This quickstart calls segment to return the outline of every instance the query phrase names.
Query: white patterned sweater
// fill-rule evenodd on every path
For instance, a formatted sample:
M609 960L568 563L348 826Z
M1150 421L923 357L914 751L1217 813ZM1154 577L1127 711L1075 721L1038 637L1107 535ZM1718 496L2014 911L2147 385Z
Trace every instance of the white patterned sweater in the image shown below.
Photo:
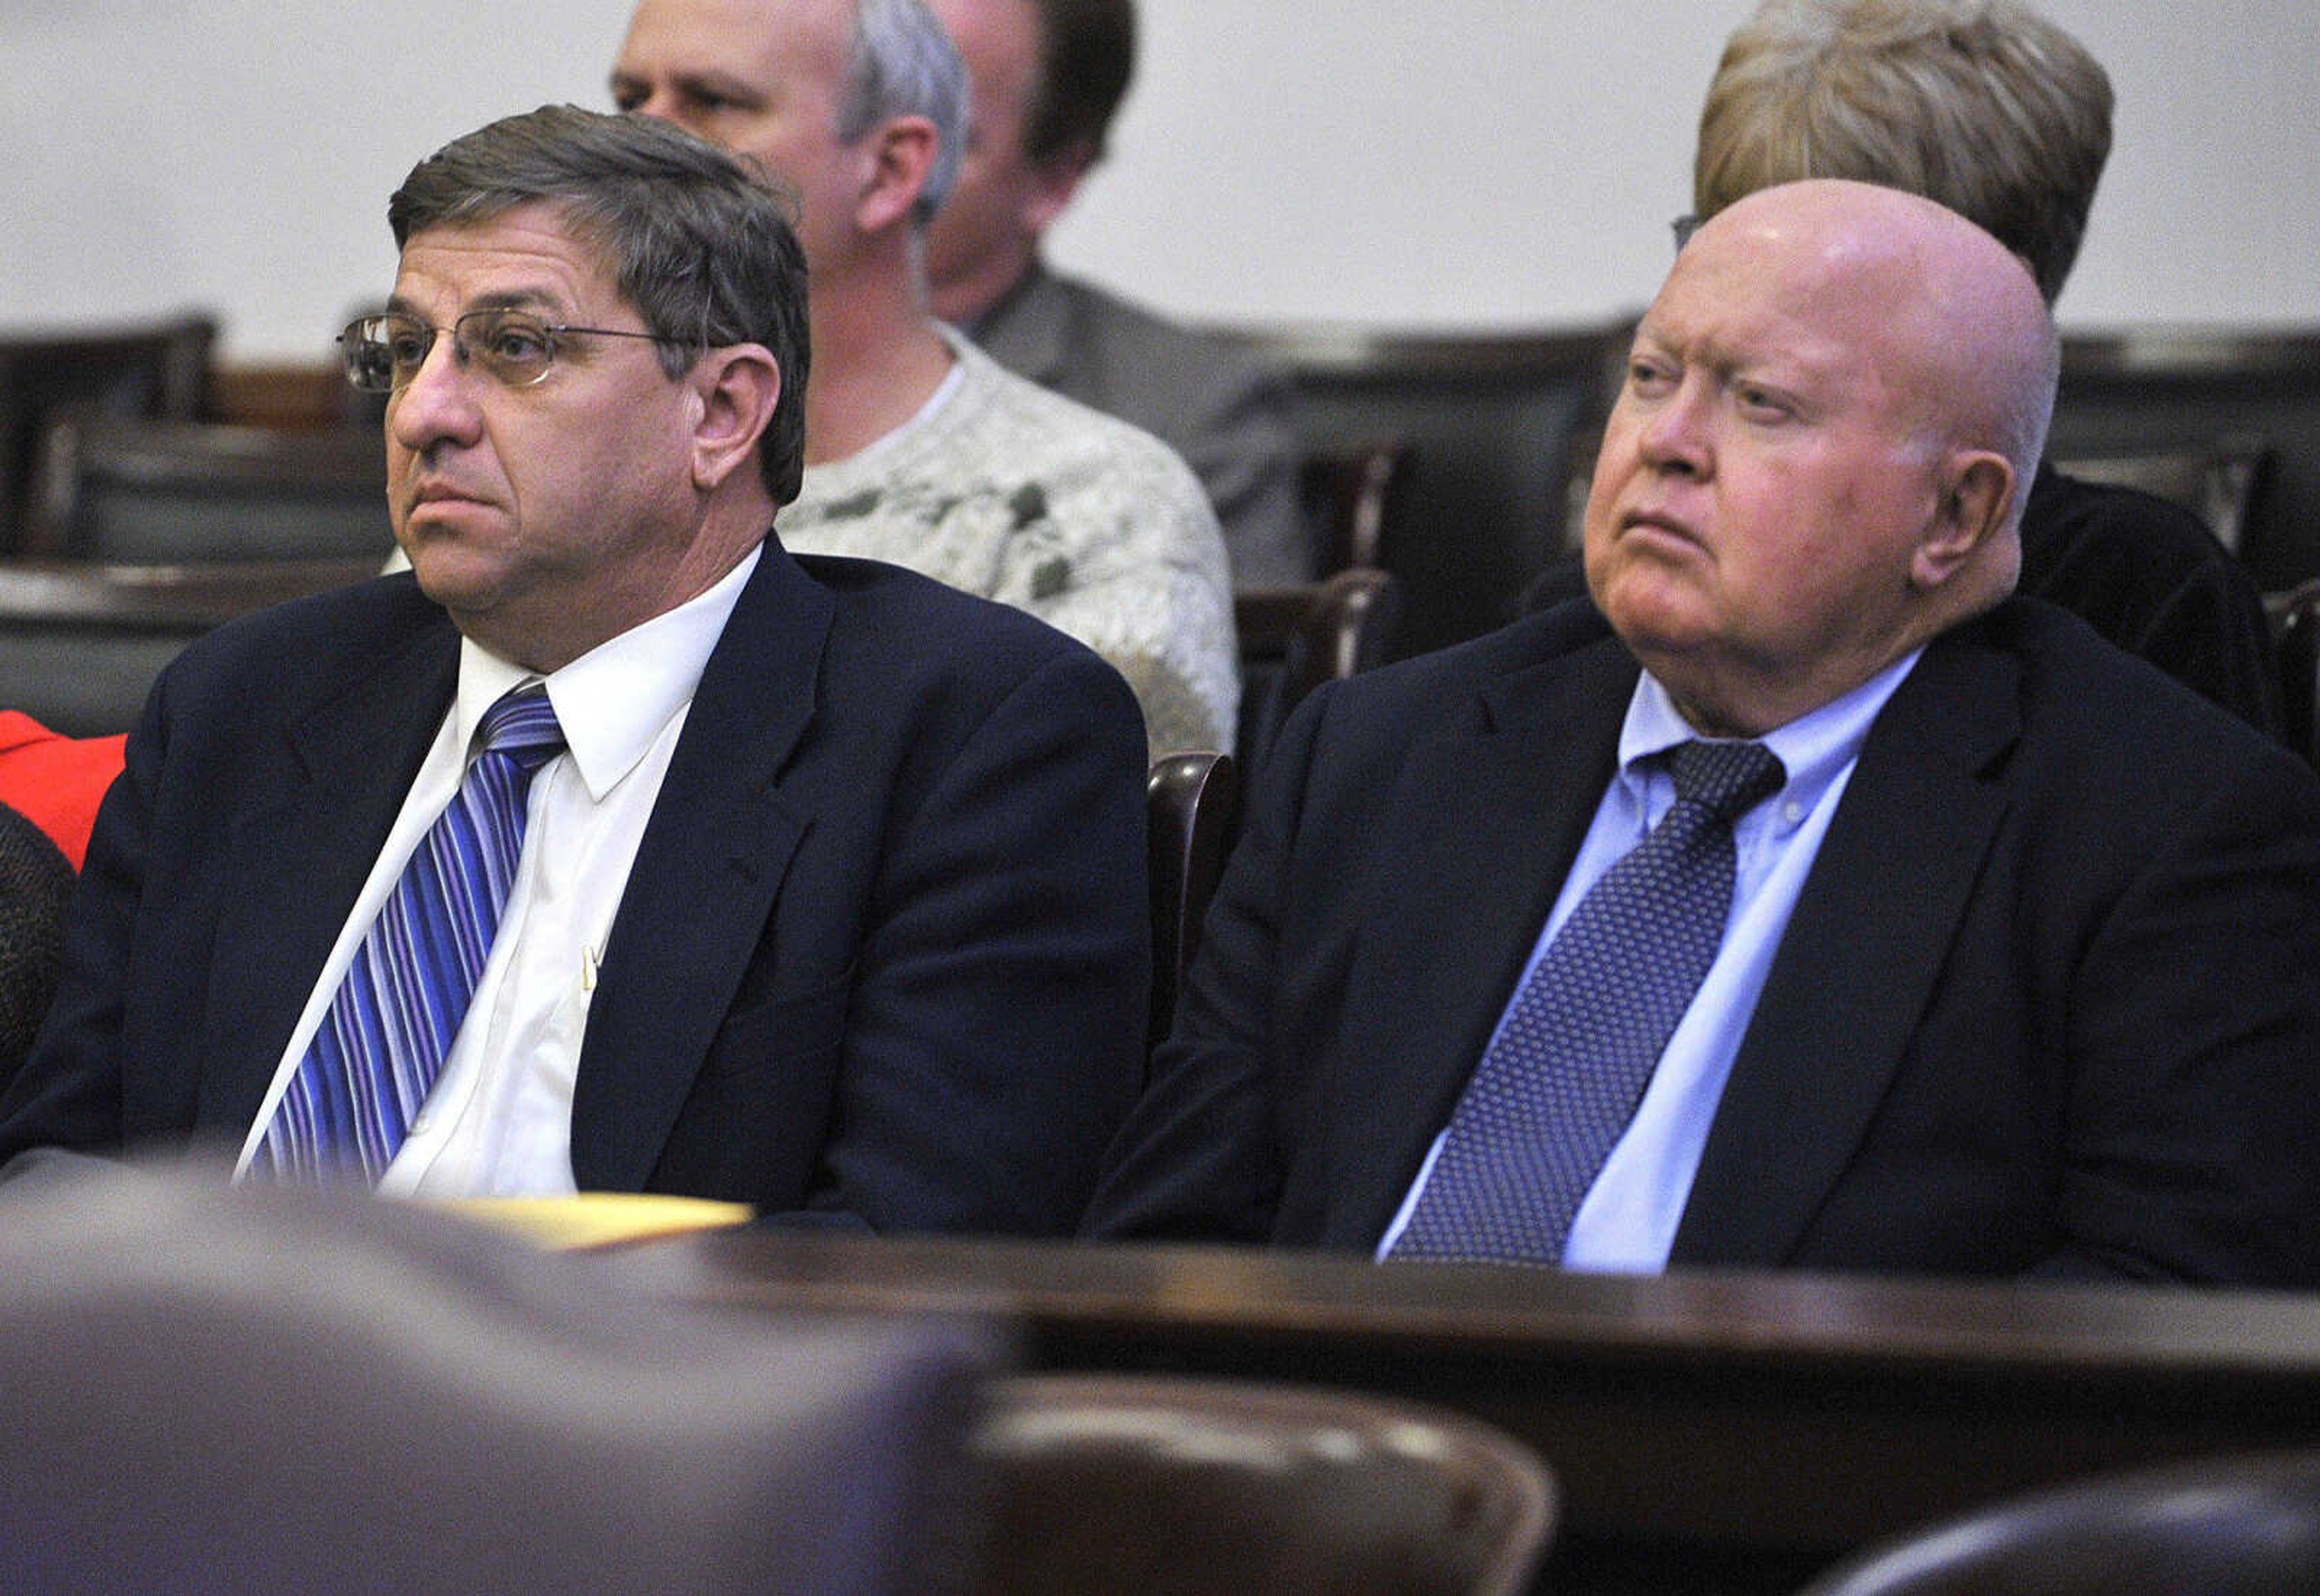
M1023 609L1086 644L1123 675L1143 709L1151 752L1232 748L1239 689L1228 569L1220 530L1198 481L1179 457L1152 436L1016 376L946 329L961 367L938 401L891 434L845 459L807 467L800 497L777 513L776 533L791 551L872 558L911 568L966 591Z

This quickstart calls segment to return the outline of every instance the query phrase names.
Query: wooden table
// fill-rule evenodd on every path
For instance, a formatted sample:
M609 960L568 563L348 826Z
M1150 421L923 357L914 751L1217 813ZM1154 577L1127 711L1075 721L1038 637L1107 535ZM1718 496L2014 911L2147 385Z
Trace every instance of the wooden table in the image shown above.
M776 1309L986 1316L1015 1324L1031 1368L1168 1371L1317 1382L1431 1401L1492 1421L1532 1444L1555 1470L1563 1493L1563 1541L1548 1570L1551 1591L1751 1591L1785 1590L1844 1552L2019 1490L2094 1472L2205 1452L2320 1445L2320 1297L1704 1273L1635 1279L1366 1261L1251 1250L854 1238L746 1229L656 1241L631 1254L659 1285L697 1299Z

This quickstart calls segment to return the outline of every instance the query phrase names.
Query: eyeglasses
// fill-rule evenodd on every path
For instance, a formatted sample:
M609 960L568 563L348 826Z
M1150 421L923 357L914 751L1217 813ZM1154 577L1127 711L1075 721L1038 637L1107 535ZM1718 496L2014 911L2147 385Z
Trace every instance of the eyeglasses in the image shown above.
M459 363L473 361L510 388L529 386L542 381L553 364L563 339L574 335L631 338L668 344L680 341L648 331L592 328L546 323L534 315L507 309L487 308L467 313L449 329L436 328L409 314L392 313L363 317L350 323L337 338L349 382L365 393L392 393L403 387L418 374L440 333L449 331Z

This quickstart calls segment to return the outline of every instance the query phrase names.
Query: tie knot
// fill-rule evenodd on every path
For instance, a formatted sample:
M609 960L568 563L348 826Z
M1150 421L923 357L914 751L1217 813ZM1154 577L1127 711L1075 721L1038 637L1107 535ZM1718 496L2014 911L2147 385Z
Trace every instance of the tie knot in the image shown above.
M1669 756L1668 767L1680 801L1699 804L1721 821L1733 819L1774 791L1785 781L1785 771L1777 757L1761 743L1751 741L1693 741L1680 744Z
M483 753L504 753L528 770L538 768L565 746L565 739L545 689L536 686L515 690L497 700L483 715L478 730Z

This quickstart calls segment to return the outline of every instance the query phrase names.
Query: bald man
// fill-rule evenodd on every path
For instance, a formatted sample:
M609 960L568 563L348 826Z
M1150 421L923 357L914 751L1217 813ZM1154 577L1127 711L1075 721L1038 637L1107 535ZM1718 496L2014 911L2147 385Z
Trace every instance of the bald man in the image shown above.
M1640 1273L1688 1265L2310 1284L2319 1274L2320 783L2283 750L2057 610L2015 596L2020 502L2041 449L2057 367L2053 331L2029 272L1989 235L1921 197L1826 180L1763 190L1718 213L1687 246L1640 326L1593 479L1584 549L1594 605L1566 604L1473 643L1326 689L1300 710L1264 772L1152 1086L1113 1147L1085 1229L1110 1237L1238 1238L1413 1257Z

